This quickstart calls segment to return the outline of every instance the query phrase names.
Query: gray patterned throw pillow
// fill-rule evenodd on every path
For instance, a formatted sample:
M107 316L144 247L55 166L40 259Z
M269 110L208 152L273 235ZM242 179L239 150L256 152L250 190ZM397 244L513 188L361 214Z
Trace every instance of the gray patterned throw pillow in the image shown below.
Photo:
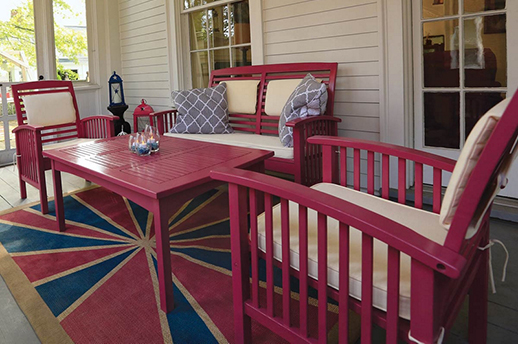
M173 91L172 96L175 106L178 111L177 122L170 130L171 133L210 134L215 134L232 133L233 129L228 122L228 106L225 83L221 83L214 87L181 91Z
M287 147L293 147L293 132L292 128L287 127L286 123L290 121L308 116L315 116L325 113L328 97L326 84L319 82L310 74L308 74L295 89L288 99L288 100L281 113L279 123L279 136L282 144Z

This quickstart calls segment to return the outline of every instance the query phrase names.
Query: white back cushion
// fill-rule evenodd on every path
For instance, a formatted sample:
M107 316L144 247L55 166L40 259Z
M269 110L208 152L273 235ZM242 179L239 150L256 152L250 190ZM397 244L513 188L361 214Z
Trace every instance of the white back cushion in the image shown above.
M496 125L503 114L509 103L511 98L507 98L488 111L476 124L469 135L462 150L454 169L448 186L445 193L440 213L440 222L445 228L449 229L468 180L472 173L479 159L481 154L487 143ZM466 236L468 238L475 234L478 226L469 229ZM504 167L505 171L501 171L506 173L510 166L510 162L506 162Z
M58 92L56 93L40 94L34 95L22 96L23 101L27 117L28 124L36 126L47 126L76 122L76 114L71 94L68 92Z
M230 114L256 114L257 97L258 99L257 88L260 80L236 80L234 81L224 81L227 86L227 92L228 110Z
M283 109L288 99L295 89L300 83L303 79L288 79L286 80L274 80L269 82L267 88L265 103L265 114L271 116L280 116Z

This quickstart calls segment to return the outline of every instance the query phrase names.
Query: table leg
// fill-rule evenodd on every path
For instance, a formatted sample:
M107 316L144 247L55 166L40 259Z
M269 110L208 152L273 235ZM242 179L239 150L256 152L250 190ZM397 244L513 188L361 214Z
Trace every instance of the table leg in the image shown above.
M155 232L158 272L160 299L160 306L163 311L167 313L173 310L174 306L172 276L170 247L168 221L168 217L163 205L158 204L154 213Z
M54 161L51 162L52 168L53 179L54 189L54 200L55 206L56 220L58 224L58 228L60 232L65 231L65 223L64 208L63 199L62 186L61 175L60 171L55 169L55 165Z

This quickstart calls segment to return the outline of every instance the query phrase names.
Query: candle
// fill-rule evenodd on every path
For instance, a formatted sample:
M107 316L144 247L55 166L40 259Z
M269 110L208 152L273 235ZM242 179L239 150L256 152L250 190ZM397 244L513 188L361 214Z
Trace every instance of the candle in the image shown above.
M151 151L151 152L155 152L159 150L159 141L154 138L154 136L151 136L147 141L147 145L150 147Z
M150 148L147 144L143 143L140 144L139 143L136 149L138 155L141 156L149 155L150 153Z

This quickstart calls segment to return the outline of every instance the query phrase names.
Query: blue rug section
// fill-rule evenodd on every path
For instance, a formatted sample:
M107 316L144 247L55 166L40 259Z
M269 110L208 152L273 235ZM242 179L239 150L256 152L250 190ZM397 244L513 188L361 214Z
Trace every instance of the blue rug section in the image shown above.
M111 271L133 252L136 250L134 249L122 254L121 254L106 261L92 266L74 273L49 282L36 287L36 289L45 302L49 307L54 315L58 316Z
M128 202L137 222L139 225L144 235L146 235L146 230L149 211L147 210L133 202L128 199Z
M78 247L103 246L119 245L124 242L110 241L99 239L75 237L64 234L47 232L22 227L3 224L0 223L0 241L9 253L38 251L54 249Z
M178 288L173 283L174 310L166 315L171 332L172 338L174 343L183 343L187 344L204 343L217 343L217 341L207 327L203 320L199 316ZM153 258L154 267L158 274L156 258Z
M77 222L96 227L118 235L132 239L134 238L115 227L107 221L100 217L88 208L70 196L64 198L65 219L68 220ZM49 215L55 216L55 210L54 201L49 202ZM40 211L40 204L31 208Z
M226 269L231 270L231 252L224 252L212 251L194 248L171 248L171 252L177 252L185 254L191 257L213 265L221 267Z
M178 235L173 235L169 237L174 241L175 240L196 239L203 238L207 236L216 235L230 235L230 224L229 220L225 220L225 221L204 227L194 231Z
M172 220L169 224L170 227L182 219L194 210L203 203L209 199L219 191L217 189L213 189L201 195L196 197L190 201L186 208L184 209L174 218Z

